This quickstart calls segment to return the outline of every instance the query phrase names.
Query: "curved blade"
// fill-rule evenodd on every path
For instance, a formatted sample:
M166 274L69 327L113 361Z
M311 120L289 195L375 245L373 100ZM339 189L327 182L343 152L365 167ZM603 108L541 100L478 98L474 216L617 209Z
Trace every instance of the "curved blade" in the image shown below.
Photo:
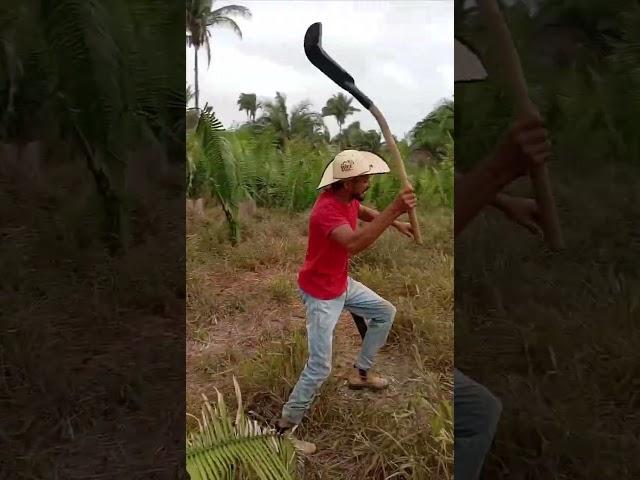
M352 76L348 73L329 56L322 48L322 23L316 22L307 29L304 40L304 47L305 53L310 62L339 86L353 95L359 103L368 110L373 103L368 97L355 86L355 82Z
M368 326L364 318L352 312L351 313L352 317L360 335L363 341L365 337L368 329Z
M485 80L487 77L487 73L481 61L476 53L467 45L458 39L455 39L454 54L454 82L467 82Z

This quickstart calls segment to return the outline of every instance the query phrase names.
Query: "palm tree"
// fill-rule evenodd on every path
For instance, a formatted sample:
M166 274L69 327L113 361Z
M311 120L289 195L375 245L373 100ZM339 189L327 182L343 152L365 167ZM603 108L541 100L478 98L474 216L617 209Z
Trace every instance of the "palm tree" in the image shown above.
M311 110L311 102L305 100L296 105L291 109L290 120L290 133L291 137L303 138L311 143L315 143L324 141L325 136L328 132L320 114Z
M335 139L341 145L345 148L351 148L368 151L377 154L379 154L381 147L381 140L380 133L375 130L364 131L361 129L360 122L356 121L347 126Z
M194 93L191 87L188 83L185 92L185 97L186 103L188 106L188 104L194 97Z
M445 154L445 146L448 144L449 138L453 136L454 128L454 104L453 100L448 99L443 101L431 112L423 119L415 125L410 134L411 145L415 149L422 149L427 150L432 157L439 159Z
M286 96L280 92L276 92L275 100L264 102L262 110L263 110L263 115L259 118L259 123L264 126L269 127L275 134L281 147L284 147L290 137L290 128L286 102Z
M339 127L339 132L342 133L342 126L348 116L361 110L351 105L353 98L349 98L342 93L338 93L328 100L322 110L322 116L331 116L335 117Z
M237 102L240 111L245 111L249 120L255 121L255 115L258 108L261 108L261 104L257 100L255 93L248 94L244 93L241 93Z
M229 229L229 238L234 247L240 240L240 233L238 219L238 209L240 200L245 196L237 160L231 151L229 139L224 135L224 128L210 107L206 106L201 112L197 124L196 130L189 133L187 137L187 158L188 162L187 177L187 194L193 198L207 191L217 199L225 215Z
M6 142L18 145L33 141L41 142L46 150L64 144L70 158L81 158L90 172L102 202L104 225L104 239L111 253L121 252L129 239L128 211L125 199L127 156L138 145L154 137L171 151L184 151L184 78L176 74L175 58L180 58L180 46L171 40L171 22L183 9L177 7L140 1L80 2L73 0L50 2L33 0L27 10L0 6L0 22L3 26L3 51L0 55L3 71L8 72L8 84L1 81L0 110L3 115L0 130Z
M187 107L188 105L194 98L194 93L191 87L191 85L187 85L185 96L186 101L185 105L187 106L186 113L186 127L187 131L192 131L197 125L199 115L198 111L194 108Z
M279 144L285 151L289 142L293 137L304 138L312 142L321 142L328 134L321 115L317 112L313 112L310 108L312 102L306 101L302 101L291 109L291 114L287 112L286 97L282 92L277 92L274 100L265 102L262 108L263 114L258 121L262 125L272 129L278 140Z
M230 28L242 39L242 33L238 25L229 15L236 15L246 18L251 18L251 12L247 7L235 5L228 5L212 11L213 0L187 0L186 5L186 18L187 40L189 46L193 46L194 50L194 74L195 96L195 108L199 109L198 53L200 47L204 46L206 48L208 63L210 66L211 56L211 35L208 27L222 26Z

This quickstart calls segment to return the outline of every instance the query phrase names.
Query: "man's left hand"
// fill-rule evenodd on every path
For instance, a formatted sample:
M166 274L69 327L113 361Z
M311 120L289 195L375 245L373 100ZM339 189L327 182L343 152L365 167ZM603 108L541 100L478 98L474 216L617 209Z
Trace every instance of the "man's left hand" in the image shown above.
M510 220L524 227L533 234L542 235L542 221L541 214L536 201L534 199L517 197L507 197L502 200L501 209Z
M396 222L394 225L397 230L404 235L410 238L413 238L413 231L410 223L404 222Z

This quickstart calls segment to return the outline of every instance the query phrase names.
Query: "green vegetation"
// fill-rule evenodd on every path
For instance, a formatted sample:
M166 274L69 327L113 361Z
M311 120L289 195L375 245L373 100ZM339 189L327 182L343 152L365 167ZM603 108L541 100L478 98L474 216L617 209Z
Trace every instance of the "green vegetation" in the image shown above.
M386 232L372 249L354 259L352 274L398 306L398 315L386 347L381 351L375 369L392 380L389 390L383 393L349 391L345 380L362 341L349 315L342 317L335 332L333 372L297 433L318 445L318 454L298 458L304 465L297 478L301 480L369 478L373 479L396 478L419 480L426 478L450 479L453 471L452 384L453 346L453 290L452 221L450 208L420 208L419 220L423 228L425 246L419 248L395 231ZM246 415L265 427L277 417L307 359L307 341L303 308L295 289L296 273L304 258L308 212L294 213L271 208L260 208L254 218L241 221L242 241L235 246L224 240L227 229L220 207L206 208L204 219L189 217L187 241L187 411L195 415L201 408L201 394L213 397L216 389L233 396L233 375L242 387ZM190 419L190 430L198 426Z
M188 413L201 408L200 396L237 390L236 377L247 396L247 404L238 406L269 439L268 426L278 414L307 358L307 343L301 304L296 293L296 271L303 261L308 213L318 195L316 187L328 162L340 151L351 147L379 154L396 169L378 130L363 131L358 121L345 126L346 119L357 110L351 98L340 92L328 99L320 112L314 112L308 100L289 106L285 92L277 92L272 99L258 99L255 93L241 92L236 102L239 110L247 113L246 122L233 129L225 129L211 107L187 110L187 196L192 205L203 197L209 206L188 216L187 249ZM320 455L297 459L301 468L291 474L300 479L401 478L415 480L452 477L452 285L453 101L446 101L417 124L408 138L397 141L420 202L419 214L426 246L420 249L394 231L387 232L374 248L354 259L352 274L398 306L398 317L378 367L392 378L392 388L382 396L349 392L341 384L361 341L350 318L340 321L335 344L335 372L324 387L307 423L297 431L319 445ZM187 452L190 465L216 464L229 473L229 478L271 478L257 473L266 461L282 467L281 455L260 442L262 457L253 456L247 446L260 441L241 429L232 428L218 408L212 421L226 423L231 437L212 437L189 420L189 431L208 441L197 454ZM401 188L397 174L375 177L367 201L381 211L391 202ZM331 139L324 117L335 117L340 132ZM430 158L429 162L412 158L417 151ZM254 205L249 214L242 215L243 205ZM227 449L229 440L238 448Z
M248 394L254 417L264 425L276 416L306 360L306 336L303 329L291 326L291 311L301 309L295 288L295 271L303 261L306 214L318 195L316 187L326 165L341 148L363 148L359 142L368 135L376 140L367 146L389 161L390 157L377 131L362 132L356 122L330 140L321 115L311 111L307 101L288 110L284 93L278 93L273 101L264 102L262 115L253 121L254 96L242 93L237 104L249 113L248 122L231 131L224 129L208 106L188 134L188 195L193 199L203 196L214 200L201 219L189 217L188 252L188 343L197 347L188 364L188 397L217 388L227 391L229 375L237 375ZM375 400L384 416L379 416L366 407L367 403L345 402L334 377L329 381L319 405L314 408L311 431L299 430L327 449L331 440L354 459L334 465L337 458L310 460L298 478L313 479L312 470L324 472L332 478L384 478L393 473L407 479L449 478L452 459L451 365L452 361L452 302L451 212L453 188L453 147L450 134L439 140L438 161L426 167L411 162L407 168L420 200L420 218L429 248L417 250L409 240L399 241L389 231L374 249L356 259L353 274L398 305L401 319L395 324L388 352L380 363L397 373L394 396ZM368 199L378 210L387 207L400 189L399 179L394 174L375 178ZM357 344L352 335L356 331L348 319L346 327L353 327L335 355L355 355ZM258 209L255 215L241 219L239 204L253 201ZM399 146L406 155L415 146L403 139ZM225 289L230 278L243 289L237 292ZM237 461L252 465L254 460L238 451ZM244 341L251 341L251 348L237 347ZM415 431L415 420L422 422L419 433ZM229 326L233 325L235 333L229 338ZM212 314L216 324L209 324Z
M204 47L206 49L208 64L209 67L211 60L211 33L210 28L217 27L228 27L242 39L242 33L240 28L232 17L237 16L245 18L251 18L251 11L246 7L235 5L229 5L216 9L212 9L215 0L186 0L186 14L187 44L193 48L194 52L194 81L195 89L194 93L195 103L195 109L199 111L199 70L198 55L200 48Z
M563 253L550 254L539 239L535 239L492 214L478 220L456 240L455 362L463 371L487 385L503 400L504 410L495 445L486 467L486 478L638 478L640 470L628 462L638 443L638 422L631 410L637 409L631 378L637 368L631 363L638 345L637 325L640 319L638 259L638 186L640 142L636 125L640 112L640 51L637 47L640 24L640 8L627 2L546 1L542 1L537 15L529 16L521 2L507 9L506 15L521 55L534 100L541 109L553 141L554 158L549 167L567 247ZM512 110L498 82L456 86L456 165L466 169L485 155L510 121ZM488 36L472 8L456 19L456 32L481 48L490 68L499 60L490 55ZM514 192L529 194L526 179L511 188Z
M200 418L194 417L198 424L198 430L191 433L187 439L187 449L186 468L192 480L204 480L214 478L218 480L232 480L240 478L257 478L261 480L293 480L296 469L293 444L288 440L278 437L272 429L266 429L254 420L247 418L243 411L242 399L239 385L234 378L237 407L235 418L231 416L222 394L217 392L217 402L210 402L205 395Z
M326 165L341 148L363 149L380 155L394 168L391 158L377 131L362 132L357 121L331 140L321 115L310 110L308 102L303 102L288 110L285 94L278 92L273 100L264 102L262 115L255 121L251 120L232 131L225 131L209 107L202 112L198 127L188 131L188 197L195 198L206 196L216 199L223 209L229 222L230 236L235 244L239 241L237 226L237 204L250 198L259 207L284 209L291 212L300 212L312 206L318 193L316 187ZM414 136L422 142L425 137L438 145L436 162L428 166L421 166L414 162L408 162L407 171L421 202L428 207L452 207L453 187L453 143L449 132L439 124L435 128L427 121L435 114L431 114L416 126ZM400 185L397 175L376 178L369 199L379 209L386 207L397 193ZM406 159L414 150L426 150L425 144L403 140L398 144ZM245 106L248 98L254 99L250 94L241 94L237 104ZM203 141L203 135L207 135L207 141ZM205 143L209 149L201 148Z
M77 163L91 174L100 200L104 241L112 253L121 252L131 240L131 212L134 206L126 191L129 156L137 149L157 143L170 158L183 149L183 85L176 83L175 71L183 55L175 41L175 19L181 10L140 1L82 2L67 0L48 2L35 0L27 2L20 9L11 4L0 7L0 23L3 29L3 47L0 56L3 74L0 80L0 137L3 143L16 147L17 163L26 162L27 144L37 145L45 158L66 158L67 164Z

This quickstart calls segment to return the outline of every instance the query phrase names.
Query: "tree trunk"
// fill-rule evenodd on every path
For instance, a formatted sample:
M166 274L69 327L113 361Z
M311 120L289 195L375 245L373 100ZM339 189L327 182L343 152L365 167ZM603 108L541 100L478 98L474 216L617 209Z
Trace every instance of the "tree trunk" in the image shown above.
M234 212L234 209L219 197L221 204L222 208L226 218L229 231L229 239L232 246L237 246L240 240L240 230L239 225L237 219L237 213Z
M94 158L87 157L88 163L95 180L98 193L102 199L105 216L105 225L104 240L111 255L115 255L120 253L126 249L127 243L128 233L125 208L122 196L117 191L111 184L111 182L104 170L96 165Z
M126 250L128 243L128 233L127 214L125 207L123 196L124 189L119 190L114 187L114 179L110 178L102 164L102 160L97 158L99 153L94 150L88 143L80 131L78 129L77 133L80 137L83 150L87 165L94 178L97 191L102 200L104 209L105 219L104 240L110 254L115 255L119 254ZM126 173L123 167L117 167L120 169L116 173L118 180L122 187L124 186L124 177Z
M195 95L195 107L197 112L199 112L199 92L198 69L198 47L196 44L194 47L194 73Z

